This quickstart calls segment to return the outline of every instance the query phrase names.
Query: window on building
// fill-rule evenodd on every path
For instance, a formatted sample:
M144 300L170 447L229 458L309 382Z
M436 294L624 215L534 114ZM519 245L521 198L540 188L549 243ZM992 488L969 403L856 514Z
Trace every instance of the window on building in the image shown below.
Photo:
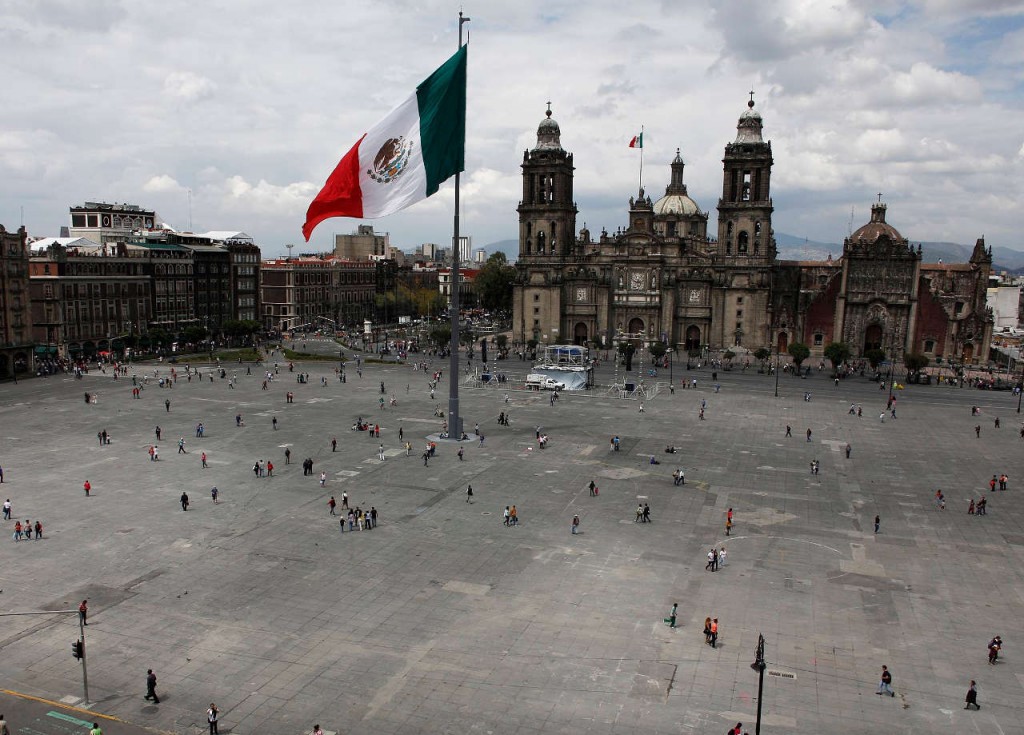
M540 320L535 318L533 321L533 323L534 327L538 327L540 323Z
M736 318L738 319L742 318L743 314L743 310L741 309L737 309L736 314Z
M748 250L748 241L749 239L747 231L743 231L739 233L737 246L737 250L739 254L746 254Z
M751 198L751 173L748 171L743 171L743 180L741 194L741 199L748 202Z
M933 340L925 340L924 345L924 353L930 353L934 352L936 342Z
M963 302L956 302L954 307L955 315L959 316L963 313L965 305Z
M539 307L534 307L533 312L536 316L537 315L541 312L540 311Z
M815 333L813 339L814 345L819 346L823 344L823 334L819 333Z
M533 298L534 302L539 302L539 294L535 294L537 293L533 294Z
M744 301L744 297L742 296L738 296L736 300L737 305L742 305Z

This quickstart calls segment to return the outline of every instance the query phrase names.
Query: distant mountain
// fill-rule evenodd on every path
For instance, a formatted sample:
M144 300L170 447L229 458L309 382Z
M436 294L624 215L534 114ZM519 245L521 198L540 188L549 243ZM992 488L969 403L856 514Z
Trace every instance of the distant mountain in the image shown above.
M826 260L830 254L836 260L842 253L842 244L816 241L784 233L775 232L775 236L778 248L778 257L782 260ZM941 260L946 263L968 263L974 246L948 242L921 242L923 258L924 262L935 263ZM993 268L995 272L1006 271L1024 275L1024 252L998 246L993 248ZM504 252L510 263L515 261L518 255L518 239L506 239L483 246L489 255L498 251Z
M517 239L507 239L498 241L482 246L485 250L488 257L494 253L499 251L505 254L509 263L514 263L518 256L519 243Z

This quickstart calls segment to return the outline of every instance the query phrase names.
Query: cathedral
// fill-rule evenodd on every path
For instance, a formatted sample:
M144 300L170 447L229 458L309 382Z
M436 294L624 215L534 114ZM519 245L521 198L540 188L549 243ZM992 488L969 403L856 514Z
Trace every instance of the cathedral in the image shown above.
M574 156L561 146L560 129L549 108L538 128L536 147L523 153L523 193L519 207L519 252L514 297L513 339L520 342L609 346L628 340L637 345L659 341L682 351L767 348L785 353L791 343L804 342L817 357L830 342L845 342L856 357L877 348L898 359L905 353L921 353L935 361L978 363L986 360L994 321L985 301L992 254L979 239L968 264L923 264L921 252L886 221L886 205L880 201L871 208L871 220L845 239L841 257L824 261L778 261L772 221L771 174L773 163L771 143L763 138L763 120L751 99L738 121L735 140L724 147L722 195L718 202L717 237L707 235L709 215L687 194L683 162L677 150L664 196L654 201L642 188L629 200L628 225L611 234L603 230L595 241L586 228L576 230L577 209L573 198Z

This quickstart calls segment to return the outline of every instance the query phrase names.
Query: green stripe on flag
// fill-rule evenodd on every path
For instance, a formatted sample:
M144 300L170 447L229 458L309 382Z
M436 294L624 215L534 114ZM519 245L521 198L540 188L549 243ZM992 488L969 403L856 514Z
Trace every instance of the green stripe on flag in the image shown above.
M466 102L467 46L464 45L446 62L417 87L417 101L420 124L420 133L422 152L426 174L426 197L435 193L441 184L453 175L464 170Z

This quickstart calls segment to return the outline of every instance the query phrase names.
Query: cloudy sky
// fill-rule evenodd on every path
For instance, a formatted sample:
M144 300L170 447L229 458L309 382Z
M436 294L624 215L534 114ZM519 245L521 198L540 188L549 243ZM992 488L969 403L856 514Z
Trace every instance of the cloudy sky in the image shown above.
M638 155L626 142L645 125L645 188L655 198L663 191L676 147L682 150L690 194L712 217L721 188L721 158L752 88L774 150L775 231L834 243L865 221L878 191L889 205L889 221L911 240L975 241L1024 250L1019 224L1024 157L1024 0L633 0L465 0L470 36L467 171L463 178L462 230L478 245L516 237L522 151L531 146L549 98L566 148L575 154L578 227L615 229L624 224L628 198L636 192ZM68 206L86 201L133 202L153 209L178 230L189 228L189 190L193 231L240 229L256 237L266 254L283 253L286 242L300 244L305 210L343 152L455 50L458 4L436 0L389 0L324 2L265 0L0 0L6 114L0 126L0 223L14 230L23 219L31 235L55 235L68 221ZM407 211L373 223L403 249L451 239L451 186ZM350 232L359 222L335 218L320 225L306 249L328 250L332 232Z

